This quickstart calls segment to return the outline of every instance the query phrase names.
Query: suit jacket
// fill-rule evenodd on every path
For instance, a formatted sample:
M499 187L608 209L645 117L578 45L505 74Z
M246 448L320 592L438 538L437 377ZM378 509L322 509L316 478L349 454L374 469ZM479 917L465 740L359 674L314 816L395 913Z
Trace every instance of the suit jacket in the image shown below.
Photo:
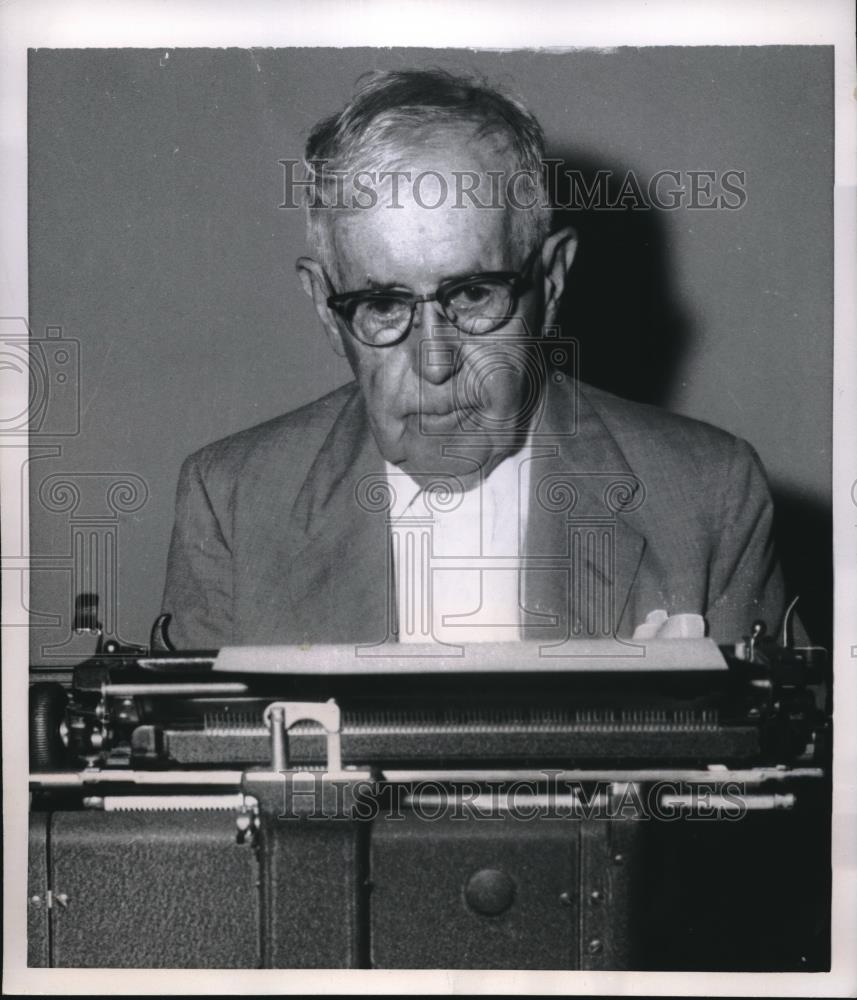
M555 642L579 633L627 636L653 609L704 614L711 634L718 642L736 641L758 617L777 629L784 610L784 589L771 542L772 502L759 458L747 443L704 423L631 402L560 377L548 381L537 423L522 567L525 637ZM229 644L382 642L391 629L391 559L386 510L372 484L383 481L384 463L371 434L361 394L353 381L308 406L206 446L185 460L178 483L176 519L169 554L164 610L172 615L171 635L178 648L215 648Z

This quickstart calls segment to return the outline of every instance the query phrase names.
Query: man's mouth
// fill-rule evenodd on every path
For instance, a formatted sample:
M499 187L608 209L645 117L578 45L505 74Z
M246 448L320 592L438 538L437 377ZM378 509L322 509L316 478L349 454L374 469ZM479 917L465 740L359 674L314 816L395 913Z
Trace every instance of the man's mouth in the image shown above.
M438 423L452 420L461 421L465 421L473 414L474 407L454 407L450 409L437 409L421 408L416 414L420 421L427 421L433 423Z
M475 405L463 404L457 401L429 403L421 400L415 413L417 416L436 417L441 417L450 416L454 414L463 415L471 412L476 408Z
M442 417L449 416L456 413L461 412L456 406L452 408L436 409L422 408L418 411L418 415L428 417Z

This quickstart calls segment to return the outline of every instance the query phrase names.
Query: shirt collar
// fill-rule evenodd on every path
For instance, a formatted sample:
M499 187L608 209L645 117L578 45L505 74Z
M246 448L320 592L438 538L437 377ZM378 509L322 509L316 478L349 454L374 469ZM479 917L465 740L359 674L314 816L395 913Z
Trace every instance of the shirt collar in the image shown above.
M510 491L517 491L518 471L522 463L528 460L532 453L532 427L525 443L518 451L502 460L483 482L482 489L493 495L507 496ZM391 493L390 518L395 520L410 512L424 488L409 475L385 459L385 474Z

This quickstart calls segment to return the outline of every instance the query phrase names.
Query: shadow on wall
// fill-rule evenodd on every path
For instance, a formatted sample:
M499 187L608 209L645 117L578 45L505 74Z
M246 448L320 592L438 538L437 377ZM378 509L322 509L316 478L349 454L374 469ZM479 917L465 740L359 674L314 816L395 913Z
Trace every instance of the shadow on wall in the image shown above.
M571 225L578 231L580 246L570 273L560 317L564 335L575 338L580 346L580 377L586 382L633 401L667 406L681 360L693 335L689 320L675 295L661 211L634 209L635 196L621 185L628 171L567 152L553 155L563 163L554 176L561 180L553 193L555 204L578 206L559 209L555 214L555 228ZM789 597L801 595L797 610L813 642L832 649L832 517L829 507L784 486L773 486L776 515L775 534ZM604 176L599 194L589 207L581 199L581 191L598 192L599 171ZM568 171L577 179L578 193L571 192ZM602 204L621 206L605 210ZM627 197L621 208L623 190Z
M571 225L577 230L580 243L569 277L561 318L564 333L579 340L582 377L586 382L632 400L664 406L688 338L688 323L673 293L662 217L658 210L633 209L638 198L621 185L627 171L570 154L558 156L563 162L554 196L557 205L585 205L588 191L596 197L590 207L561 208L555 215L556 227ZM569 172L575 179L575 189L570 185Z
M801 596L796 609L813 643L832 649L833 619L832 514L829 506L786 487L778 487L775 483L772 488L776 513L775 535L782 563L789 597Z

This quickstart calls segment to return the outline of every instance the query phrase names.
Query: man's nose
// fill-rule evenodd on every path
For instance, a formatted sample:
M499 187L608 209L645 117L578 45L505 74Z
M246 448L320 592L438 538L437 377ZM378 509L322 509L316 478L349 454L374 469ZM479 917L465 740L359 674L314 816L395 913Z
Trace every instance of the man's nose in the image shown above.
M441 384L453 376L460 366L460 335L434 303L417 303L411 334L411 338L417 353L415 361L418 368L418 374L427 381L436 384Z

